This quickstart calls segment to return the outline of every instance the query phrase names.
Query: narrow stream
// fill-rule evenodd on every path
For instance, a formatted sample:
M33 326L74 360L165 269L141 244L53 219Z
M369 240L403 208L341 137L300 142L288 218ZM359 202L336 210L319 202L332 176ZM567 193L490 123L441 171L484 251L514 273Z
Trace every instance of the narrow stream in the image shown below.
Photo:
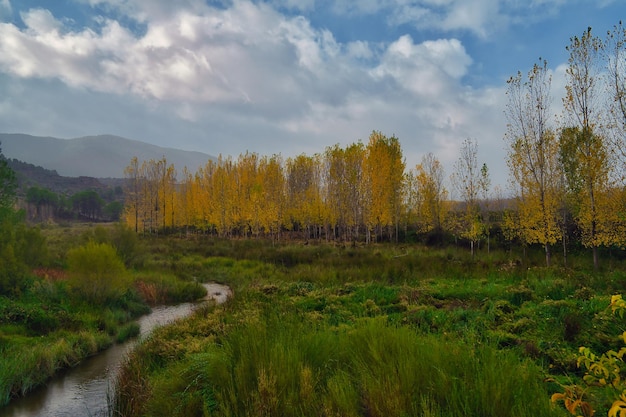
M72 416L103 417L108 415L108 409L109 399L113 393L111 388L123 359L136 343L138 339L133 339L124 343L115 345L99 354L83 361L76 367L67 370L50 380L48 384L32 392L26 396L12 401L8 406L0 409L0 414L4 417L23 417L52 416L57 417ZM167 324L175 320L189 315L201 302L195 303L185 303L172 306L161 306L153 308L150 314L143 316L139 319L141 337L145 337L156 327ZM213 299L219 304L225 302L230 295L229 287L214 283L204 284L207 289L207 299Z

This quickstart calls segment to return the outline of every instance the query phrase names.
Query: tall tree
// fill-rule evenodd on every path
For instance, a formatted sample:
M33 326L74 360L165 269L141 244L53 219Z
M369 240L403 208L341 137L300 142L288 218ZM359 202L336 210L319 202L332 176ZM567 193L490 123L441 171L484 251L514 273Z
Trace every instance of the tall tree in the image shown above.
M303 154L286 160L286 182L289 217L294 228L304 230L307 239L311 236L315 229L316 222L319 222L317 212L321 199L321 188L319 173L320 155L308 156Z
M260 160L259 169L262 182L261 219L261 223L265 231L274 239L279 239L282 229L287 225L285 214L285 178L283 172L283 165L282 158L276 154L270 157L265 157Z
M382 235L383 229L387 229L390 236L394 236L397 242L400 217L400 209L402 205L403 195L402 197L405 163L399 141L395 136L387 137L380 132L374 131L370 136L366 151L363 170L365 193L369 196L366 204L368 209L364 218L369 234L374 230L375 236Z
M620 20L618 25L614 26L613 30L608 31L606 41L603 48L604 61L607 67L607 84L609 101L608 106L608 113L609 117L608 124L609 130L622 164L626 163L626 29ZM621 171L622 180L626 182L626 174Z
M478 203L480 188L480 169L478 168L477 153L478 148L477 141L468 138L463 141L460 150L460 155L455 164L455 169L451 179L459 194L464 206L464 213L462 219L462 229L461 236L469 240L472 255L475 255L475 246L483 234L483 225L480 218L480 210Z
M146 178L142 178L138 158L134 156L124 171L124 175L125 179L124 184L125 206L125 216L127 224L137 233L139 229L139 220L141 196L141 182Z
M550 127L551 80L545 59L538 64L534 64L525 79L520 71L508 80L506 116L508 120L506 138L508 145L508 154L507 161L513 185L517 192L516 199L520 226L519 237L527 244L538 243L544 246L546 265L551 266L551 246L560 239L559 218L560 169L558 155L558 141Z
M610 151L606 139L599 134L602 121L599 100L600 93L598 84L600 79L599 57L602 47L602 41L592 34L590 26L581 37L575 36L570 39L568 65L566 72L566 96L563 101L568 123L573 129L566 129L561 137L565 141L562 154L570 180L576 176L579 181L574 182L570 181L570 189L577 192L577 199L580 203L577 222L584 235L583 244L592 248L593 263L595 268L599 267L598 249L603 240L598 234L601 221L607 208L602 206L600 196L607 185L610 168L609 155Z
M346 180L348 176L347 150L342 148L338 144L327 148L324 157L324 199L326 207L326 217L325 221L328 226L327 239L332 233L332 237L336 238L345 236L348 225L350 189L351 185Z
M444 186L445 176L445 172L443 166L440 162L431 152L422 157L421 163L416 166L417 208L418 217L417 221L419 231L424 232L434 231L441 234L444 220L447 214L446 202L448 193Z
M491 198L490 194L491 190L491 180L488 167L484 162L480 170L479 189L479 195L481 199L481 204L482 218L484 225L485 232L487 240L487 252L490 253L491 243L490 239L491 237Z

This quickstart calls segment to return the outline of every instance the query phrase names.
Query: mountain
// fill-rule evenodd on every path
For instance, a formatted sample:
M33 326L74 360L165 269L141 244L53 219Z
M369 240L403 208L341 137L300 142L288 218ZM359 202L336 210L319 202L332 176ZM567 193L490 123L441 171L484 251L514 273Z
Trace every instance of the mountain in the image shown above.
M195 152L161 147L143 142L110 135L89 136L72 139L64 139L17 134L0 133L0 144L2 152L6 158L12 158L55 171L61 176L74 177L84 176L100 178L121 178L132 157L136 156L140 161L153 159L157 160L165 157L168 163L174 165L176 169L180 171L186 166L190 172L194 172L200 167L205 165L209 159L216 159L212 156L199 152Z

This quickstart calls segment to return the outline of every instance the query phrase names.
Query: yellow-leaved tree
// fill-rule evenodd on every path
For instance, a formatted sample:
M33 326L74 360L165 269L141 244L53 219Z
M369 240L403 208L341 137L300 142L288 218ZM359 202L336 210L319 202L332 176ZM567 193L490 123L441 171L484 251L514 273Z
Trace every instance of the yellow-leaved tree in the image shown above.
M442 230L444 221L448 211L448 192L444 186L445 176L445 172L443 166L440 162L431 152L422 157L421 163L416 166L415 187L416 185L417 229L422 233L434 231L439 232Z
M574 216L578 226L582 233L582 243L586 246L592 248L593 262L595 268L599 267L598 248L602 245L612 244L610 230L611 218L610 190L612 186L609 182L612 168L610 156L612 152L609 141L601 134L603 121L600 102L600 77L599 58L603 45L602 41L592 34L592 29L588 28L581 37L575 36L570 39L568 66L566 70L566 96L563 101L567 119L569 126L563 129L561 136L561 158L568 184L569 191L573 194L576 203Z
M398 137L387 137L380 132L374 131L370 136L365 152L363 167L363 193L365 200L364 222L367 228L367 242L371 241L371 235L373 231L375 240L382 235L384 230L388 231L390 237L398 238L400 215L403 198L403 187L405 163Z
M513 188L516 192L515 196L518 226L517 236L526 244L538 243L544 246L546 265L551 266L551 246L562 238L559 223L559 212L562 192L560 179L562 171L559 162L559 142L550 125L550 97L551 79L547 66L547 61L543 61L533 65L525 80L520 72L508 80L506 117L508 122L506 137L508 148L507 162Z
M475 254L476 245L479 240L484 234L484 228L480 213L479 198L480 194L481 172L478 167L477 156L477 152L478 148L477 141L468 138L463 141L460 150L460 155L455 164L455 170L451 178L454 185L459 193L462 204L463 213L461 216L459 224L461 237L469 240L472 255Z

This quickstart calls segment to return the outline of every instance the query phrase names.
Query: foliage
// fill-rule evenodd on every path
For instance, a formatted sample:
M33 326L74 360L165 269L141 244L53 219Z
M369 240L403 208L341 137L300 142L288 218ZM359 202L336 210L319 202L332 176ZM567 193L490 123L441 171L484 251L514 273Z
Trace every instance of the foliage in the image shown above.
M415 188L408 192L415 192L414 202L410 205L409 209L415 208L416 212L415 221L418 225L418 229L423 232L428 232L433 230L438 231L442 230L449 206L448 197L448 193L444 186L444 170L442 164L431 152L422 158L421 163L416 166Z
M124 293L130 286L129 278L125 268L114 247L106 243L98 243L91 241L84 245L70 250L67 255L68 269L70 276L70 284L85 300L98 304L103 304L110 301Z
M39 229L28 227L24 222L22 213L0 208L0 294L17 295L24 290L27 284L28 268L41 266L47 262L48 257L46 241Z
M16 195L15 194L17 186L17 181L15 173L9 166L7 161L2 153L1 144L0 142L0 215L2 215L2 211L6 209L12 209L14 204Z
M60 203L58 195L52 191L48 189L33 186L28 189L26 193L26 199L27 203L35 206L35 217L40 220L43 220L52 215L54 210L58 207Z
M519 224L518 237L528 244L538 243L544 246L546 255L546 264L550 267L551 257L550 246L562 239L559 221L559 210L562 202L561 169L558 158L559 154L559 144L556 136L551 129L549 116L551 79L549 75L546 60L541 65L535 64L524 81L521 72L508 80L508 101L506 114L508 122L506 136L509 143L509 148L507 161L511 175L513 185L517 191L516 202Z
M585 369L585 374L583 378L585 389L579 385L566 386L563 393L555 393L552 397L552 402L563 401L566 408L573 416L581 412L583 417L592 416L595 412L589 399L591 395L587 392L592 388L606 390L610 392L614 399L608 413L608 417L620 417L626 415L626 382L623 377L626 372L626 364L623 359L626 354L626 331L619 337L623 344L619 350L611 349L600 355L595 354L590 348L583 346L579 348L579 354L576 365ZM611 297L610 310L622 320L626 311L626 302L621 295L615 295Z
M81 218L82 217L93 220L98 219L101 213L104 202L97 192L92 190L85 190L74 194L71 198L71 205Z

